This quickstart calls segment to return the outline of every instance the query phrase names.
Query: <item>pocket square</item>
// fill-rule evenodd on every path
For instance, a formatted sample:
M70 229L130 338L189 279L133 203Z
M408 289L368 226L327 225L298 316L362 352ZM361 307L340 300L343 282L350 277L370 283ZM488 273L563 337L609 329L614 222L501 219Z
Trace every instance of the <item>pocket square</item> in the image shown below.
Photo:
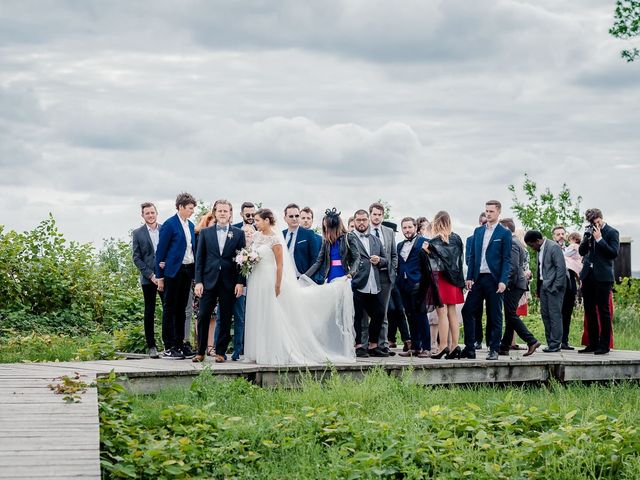
M500 242L503 240L501 239L497 239L493 240L493 242Z
M306 242L307 242L306 238L305 240L301 240L295 243L300 244Z

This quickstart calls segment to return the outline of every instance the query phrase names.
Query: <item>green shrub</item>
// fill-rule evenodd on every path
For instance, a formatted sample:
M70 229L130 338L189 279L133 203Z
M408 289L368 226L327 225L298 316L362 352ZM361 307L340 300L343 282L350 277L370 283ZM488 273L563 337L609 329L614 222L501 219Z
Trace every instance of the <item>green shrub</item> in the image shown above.
M634 278L624 278L621 283L614 286L614 302L617 307L640 306L640 279Z
M131 324L114 331L115 344L118 351L130 353L147 353L147 348L146 339L143 324ZM156 337L156 345L162 345L162 342Z

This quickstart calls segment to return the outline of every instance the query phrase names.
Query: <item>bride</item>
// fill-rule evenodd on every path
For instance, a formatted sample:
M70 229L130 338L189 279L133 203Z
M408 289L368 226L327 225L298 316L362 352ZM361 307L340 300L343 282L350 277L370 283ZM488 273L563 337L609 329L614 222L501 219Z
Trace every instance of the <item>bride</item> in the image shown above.
M281 233L274 231L275 219L271 209L260 209L255 216L255 225L258 230L254 236L252 248L261 257L249 276L247 286L245 326L245 358L258 364L279 365L301 365L348 362L355 362L353 318L353 300L350 282L346 276L320 286L312 283L304 276L298 282L290 256L284 253L284 239Z

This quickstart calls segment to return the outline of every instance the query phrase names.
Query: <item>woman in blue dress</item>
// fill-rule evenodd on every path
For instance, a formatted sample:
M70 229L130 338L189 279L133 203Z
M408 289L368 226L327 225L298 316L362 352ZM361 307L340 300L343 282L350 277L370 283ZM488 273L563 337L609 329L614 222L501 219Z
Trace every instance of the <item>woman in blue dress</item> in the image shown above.
M316 261L304 275L315 279L320 283L327 283L344 276L353 277L360 267L360 255L357 246L355 236L347 231L341 218L340 213L335 208L326 210L322 223L322 229L323 239L321 248Z

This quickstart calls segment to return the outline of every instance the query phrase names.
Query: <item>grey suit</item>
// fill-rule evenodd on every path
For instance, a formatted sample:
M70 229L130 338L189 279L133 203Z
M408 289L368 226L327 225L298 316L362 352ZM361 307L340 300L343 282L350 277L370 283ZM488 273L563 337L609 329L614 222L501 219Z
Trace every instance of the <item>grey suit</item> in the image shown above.
M562 307L566 283L566 265L563 252L560 246L551 240L545 239L543 244L542 263L542 272L540 269L540 257L538 257L538 291L540 299L541 314L545 329L545 334L548 348L553 349L560 348L562 339ZM541 272L543 277L542 282L540 279Z
M380 224L379 228L387 261L387 266L380 268L380 277L383 303L385 314L378 342L381 347L388 347L388 319L387 314L390 297L395 281L397 273L398 257L395 239L395 234L393 229ZM363 328L363 340L368 341L366 328ZM375 227L371 224L370 231L371 235L375 236ZM363 327L365 327L368 320L365 315L363 322Z

